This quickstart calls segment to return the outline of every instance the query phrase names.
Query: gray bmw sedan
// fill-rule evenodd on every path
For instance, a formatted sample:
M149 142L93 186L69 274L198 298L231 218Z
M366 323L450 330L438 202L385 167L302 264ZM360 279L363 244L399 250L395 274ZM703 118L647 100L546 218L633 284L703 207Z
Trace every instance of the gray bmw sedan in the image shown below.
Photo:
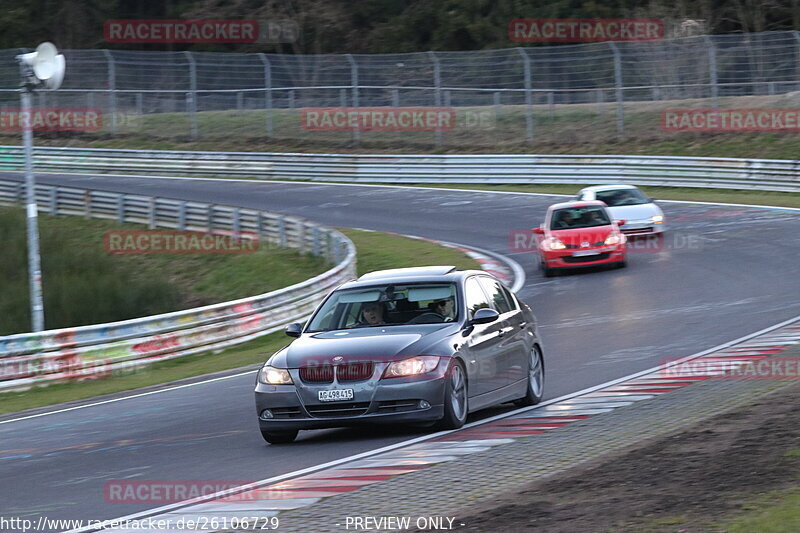
M285 333L297 339L271 356L258 373L255 396L259 425L265 441L275 444L294 441L299 430L357 425L363 423L432 423L438 429L461 428L470 412L512 400L519 405L534 405L543 399L544 361L535 318L530 308L492 276L482 271L459 271L450 265L375 271L337 288L322 302L305 325L290 324Z

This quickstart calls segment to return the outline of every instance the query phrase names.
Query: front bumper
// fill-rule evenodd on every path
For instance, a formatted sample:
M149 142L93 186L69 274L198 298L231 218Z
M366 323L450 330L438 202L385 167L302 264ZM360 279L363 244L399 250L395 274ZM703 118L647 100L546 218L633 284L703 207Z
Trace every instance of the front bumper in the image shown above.
M444 416L444 400L446 381L442 375L427 379L413 378L396 378L384 380L316 385L301 383L297 385L265 385L258 382L255 389L255 401L260 428L264 431L285 431L328 428L377 423L406 423L436 421ZM318 390L354 388L353 400L338 402L323 402L316 400ZM419 401L428 402L429 408L419 408ZM272 418L264 417L264 410L271 410ZM350 414L336 415L337 409Z
M588 267L613 263L617 263L625 260L626 250L626 244L618 244L620 245L604 246L578 250L570 249L542 252L542 260L548 268L575 268ZM583 253L588 252L594 252L594 255L578 256L573 254L579 251Z
M642 220L640 221L631 221L620 227L620 231L627 236L644 235L650 235L663 233L665 229L665 223L654 224L648 220Z

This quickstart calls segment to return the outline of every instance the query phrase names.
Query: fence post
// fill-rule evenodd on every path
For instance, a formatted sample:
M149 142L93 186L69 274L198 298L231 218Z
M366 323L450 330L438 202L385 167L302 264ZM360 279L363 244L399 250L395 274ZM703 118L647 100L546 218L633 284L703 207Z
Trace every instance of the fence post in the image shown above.
M266 121L267 137L273 137L273 116L272 93L271 63L264 53L259 53L258 55L261 60L264 67L265 104L266 112L267 112Z
M184 51L184 54L187 60L189 68L189 76L190 92L186 94L187 102L187 112L190 116L190 135L193 140L197 139L198 134L197 115L197 83L196 64L190 51Z
M238 92L237 93L237 114L241 114L243 112L244 106L244 93L240 91Z
M156 229L156 221L157 199L154 197L150 197L149 202L149 229Z
M718 75L717 68L716 47L713 41L709 35L704 35L703 38L706 43L708 56L710 82L711 86L712 106L715 109L719 107L718 94Z
M143 93L140 92L136 94L136 99L137 113L140 117L144 115L143 108Z
M312 234L312 253L315 257L320 255L320 242L319 227L315 225Z
M391 90L392 103L392 107L397 108L400 106L399 90L395 88Z
M58 186L53 186L51 190L50 199L50 215L53 216L57 215L58 203Z
M358 87L359 83L358 76L358 67L356 62L351 54L346 54L345 56L351 68L351 80L352 98L353 108L359 108L359 92ZM353 142L356 146L360 144L360 130L356 122L357 126L353 131Z
M428 54L431 59L434 69L434 101L435 107L439 108L442 107L441 82L441 72L439 59L436 56L434 51L427 51ZM443 141L443 136L441 128L437 128L435 131L435 146L441 146Z
M178 219L178 229L183 232L186 228L186 217L187 203L186 201L182 201L179 206Z
M622 71L621 56L617 44L613 42L608 42L614 56L615 84L615 91L617 107L617 129L618 133L624 133L624 96L622 86Z
M278 225L279 247L286 247L287 238L286 231L286 224L285 217L281 216L278 220Z
M207 230L209 233L214 231L214 214L215 208L214 204L208 204L207 209Z
M263 212L259 210L256 214L256 230L258 237L259 243L265 242L265 238L263 224L264 226L264 217Z
M526 110L526 138L528 142L533 142L534 138L533 106L532 97L531 69L530 58L523 48L518 47L517 50L523 59L523 67L525 94ZM548 93L548 100L549 100L552 93Z
M340 107L345 108L347 107L347 90L345 89L340 89L339 94L339 103Z
M115 65L113 57L108 49L103 50L107 63L109 102L109 107L111 115L111 127L112 135L116 135L117 131L117 117L116 94L116 86Z
M120 224L125 223L125 195L120 193L117 197L117 219Z
M85 210L84 215L86 219L91 218L92 190L84 190L84 206Z
M796 69L796 77L800 86L800 31L792 31L793 34L798 44L797 53L797 57L795 61Z
M237 237L241 231L241 214L239 208L235 208L232 213L232 230Z

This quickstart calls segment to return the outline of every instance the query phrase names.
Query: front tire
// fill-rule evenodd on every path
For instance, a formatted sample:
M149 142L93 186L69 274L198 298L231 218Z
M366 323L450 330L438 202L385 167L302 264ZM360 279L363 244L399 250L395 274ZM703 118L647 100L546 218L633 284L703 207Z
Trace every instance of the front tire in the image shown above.
M445 388L444 405L444 416L433 426L438 430L447 430L458 429L462 427L466 421L468 410L468 387L464 367L460 361L454 360L448 375Z
M531 351L526 394L524 397L515 401L516 406L531 406L540 403L543 397L544 377L545 373L543 356L538 346L534 346Z
M298 434L297 430L293 431L277 432L269 432L261 429L262 436L267 443L272 444L287 444L293 442L296 438Z

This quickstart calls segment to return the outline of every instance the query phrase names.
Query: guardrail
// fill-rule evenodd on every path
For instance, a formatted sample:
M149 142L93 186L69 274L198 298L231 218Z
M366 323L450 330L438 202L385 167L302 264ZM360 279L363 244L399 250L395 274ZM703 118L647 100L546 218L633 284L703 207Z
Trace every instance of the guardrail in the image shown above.
M298 284L256 296L188 310L112 323L13 335L0 337L0 392L24 389L36 384L84 378L104 377L114 372L195 353L216 350L273 332L287 324L304 319L333 288L355 277L356 252L352 242L339 232L302 219L255 210L167 199L37 184L36 195L40 211L54 215L78 215L144 224L151 228L161 227L183 230L225 233L254 232L264 241L325 257L336 266L322 274ZM0 204L12 204L24 198L23 183L0 180Z
M800 160L777 160L695 157L588 155L369 155L129 150L35 147L34 152L34 167L37 172L110 174L234 176L267 179L358 182L415 183L479 183L502 184L538 183L598 184L612 182L659 186L695 187L800 192ZM0 170L23 170L22 148L15 146L0 146Z

